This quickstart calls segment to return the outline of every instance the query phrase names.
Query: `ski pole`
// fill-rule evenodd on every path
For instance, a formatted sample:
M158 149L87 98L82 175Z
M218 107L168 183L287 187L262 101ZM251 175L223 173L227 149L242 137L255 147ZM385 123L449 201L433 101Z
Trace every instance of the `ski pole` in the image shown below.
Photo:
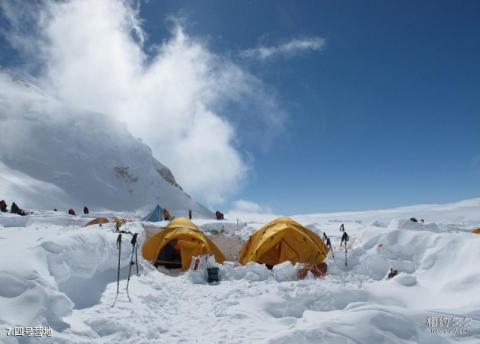
M132 250L131 257L129 265L129 270L126 289L128 290L131 273L131 268L134 263L133 262L133 258L135 250L137 237L138 233L134 233L132 239L131 238Z
M118 261L117 274L117 296L119 292L120 268L121 252L122 234L119 234L117 238L117 248L119 251Z
M138 244L136 244L135 249L135 255L136 271L137 275L139 274L138 263Z
M329 245L331 250L332 256L335 262L335 258L333 248L331 245L332 244Z
M347 261L347 247L345 243L345 261L346 273L347 271L348 264Z

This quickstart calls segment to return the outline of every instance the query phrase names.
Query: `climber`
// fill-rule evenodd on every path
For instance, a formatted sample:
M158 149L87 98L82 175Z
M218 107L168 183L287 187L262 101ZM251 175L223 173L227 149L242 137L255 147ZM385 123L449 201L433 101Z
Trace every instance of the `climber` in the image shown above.
M0 203L0 211L3 212L7 212L7 203L3 200L1 200Z

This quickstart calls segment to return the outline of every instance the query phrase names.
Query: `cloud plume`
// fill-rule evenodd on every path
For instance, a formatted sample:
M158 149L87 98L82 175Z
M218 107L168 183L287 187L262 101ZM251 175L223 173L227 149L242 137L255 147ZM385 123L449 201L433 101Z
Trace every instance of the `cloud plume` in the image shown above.
M260 126L281 130L286 114L260 80L227 58L211 52L205 43L188 35L178 23L173 25L170 37L156 45L153 53L147 54L145 47L145 33L142 28L138 7L126 1L106 0L73 0L69 1L41 1L32 6L6 1L1 4L2 12L11 25L5 34L11 45L20 51L37 72L38 85L69 106L109 114L115 120L123 121L134 135L140 138L152 148L154 156L171 168L180 184L190 193L211 204L222 202L238 189L247 176L250 167L241 149L237 126L244 122L253 122ZM242 112L231 110L237 102L247 106L249 111ZM21 28L28 22L30 30Z

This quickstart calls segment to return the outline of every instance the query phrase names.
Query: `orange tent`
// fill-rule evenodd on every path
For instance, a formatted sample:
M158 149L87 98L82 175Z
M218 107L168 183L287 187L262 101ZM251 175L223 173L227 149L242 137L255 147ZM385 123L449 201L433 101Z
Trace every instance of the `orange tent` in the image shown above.
M108 218L104 217L98 217L88 222L85 226L86 227L91 225L102 224L108 223L110 222Z

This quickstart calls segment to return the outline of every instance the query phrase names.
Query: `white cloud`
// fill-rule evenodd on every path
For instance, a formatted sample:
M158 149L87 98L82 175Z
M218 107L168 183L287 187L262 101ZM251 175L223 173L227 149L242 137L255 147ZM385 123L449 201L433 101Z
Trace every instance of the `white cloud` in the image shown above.
M258 126L280 129L286 115L275 99L267 93L261 81L228 59L212 53L203 42L190 37L177 23L170 38L159 45L153 56L147 56L144 47L145 37L138 14L138 10L125 1L105 0L73 0L69 1L44 1L32 8L6 1L1 4L4 14L12 24L7 36L11 43L29 57L32 65L40 66L39 84L69 106L110 114L125 123L134 135L141 138L152 148L154 156L171 168L180 184L190 193L210 203L222 202L237 190L247 175L249 167L244 154L238 148L239 139L236 122L256 122ZM228 110L231 103L247 104L249 111L233 114ZM29 30L22 29L22 22L29 23Z
M254 58L262 60L270 59L277 56L292 56L309 51L319 51L324 49L326 43L325 39L318 37L310 37L308 38L294 39L284 43L274 46L264 46L260 45L255 48L249 49L242 52L242 56L249 58Z

